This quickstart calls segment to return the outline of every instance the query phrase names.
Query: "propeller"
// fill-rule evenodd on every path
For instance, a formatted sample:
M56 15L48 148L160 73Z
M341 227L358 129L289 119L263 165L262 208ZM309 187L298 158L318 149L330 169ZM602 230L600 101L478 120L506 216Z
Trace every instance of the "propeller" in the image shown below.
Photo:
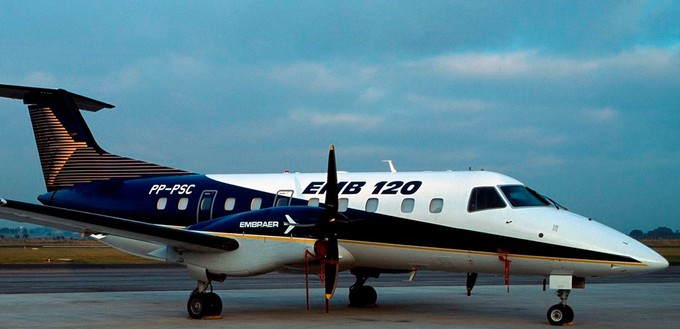
M347 222L348 218L339 213L338 196L338 172L335 163L335 146L331 145L328 155L328 170L326 178L326 199L324 202L324 208L319 215L319 218L316 224L318 230L319 238L314 244L314 254L318 257L320 257L323 268L323 278L325 294L326 308L326 313L328 313L328 306L329 302L335 293L335 288L338 281L338 274L340 258L338 243L337 224L340 222ZM309 309L309 296L308 294L307 305L307 309Z
M314 254L321 260L323 271L323 278L325 293L325 298L326 314L329 310L329 302L333 297L337 284L339 269L339 250L337 233L339 224L349 223L349 219L339 212L339 195L337 171L334 145L330 145L329 153L324 205L316 224L318 240L314 244ZM290 225L299 225L289 218L288 218ZM309 303L307 307L309 310Z
M328 311L328 305L330 300L333 296L336 288L339 269L339 251L336 226L339 216L338 193L338 181L334 145L331 145L329 151L325 201L325 210L320 219L321 228L323 233L326 246L324 254L324 275L325 291L326 311Z

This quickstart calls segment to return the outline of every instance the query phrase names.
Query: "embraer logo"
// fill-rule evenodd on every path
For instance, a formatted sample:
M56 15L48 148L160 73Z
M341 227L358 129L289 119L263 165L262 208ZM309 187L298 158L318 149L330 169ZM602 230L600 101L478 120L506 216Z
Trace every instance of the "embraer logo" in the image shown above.
M239 228L275 228L279 227L279 222L277 221L246 221L244 222L240 222Z

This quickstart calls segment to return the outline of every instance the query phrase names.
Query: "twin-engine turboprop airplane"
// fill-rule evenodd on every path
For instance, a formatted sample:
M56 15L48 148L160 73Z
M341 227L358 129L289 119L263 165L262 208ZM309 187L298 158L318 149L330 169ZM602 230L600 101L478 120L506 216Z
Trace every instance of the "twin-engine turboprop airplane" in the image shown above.
M336 172L334 148L330 148L327 174L299 174L202 175L107 153L96 142L78 110L97 111L112 105L62 90L0 85L0 96L22 100L28 105L47 189L38 199L43 205L0 199L0 217L91 234L106 244L135 255L184 265L198 284L189 297L187 308L192 318L221 314L222 301L212 290L212 281L222 281L228 276L251 276L276 271L303 271L308 264L323 272L326 302L332 298L339 271L349 270L357 278L349 293L350 305L363 306L376 303L377 292L365 283L368 278L376 278L382 273L415 273L422 270L468 273L468 293L474 284L476 273L519 274L541 275L549 279L549 287L557 290L561 302L549 308L547 315L549 323L556 325L572 322L575 313L566 303L570 289L584 287L585 277L647 273L666 268L669 264L664 258L635 240L593 220L572 213L512 178L490 171L357 173Z

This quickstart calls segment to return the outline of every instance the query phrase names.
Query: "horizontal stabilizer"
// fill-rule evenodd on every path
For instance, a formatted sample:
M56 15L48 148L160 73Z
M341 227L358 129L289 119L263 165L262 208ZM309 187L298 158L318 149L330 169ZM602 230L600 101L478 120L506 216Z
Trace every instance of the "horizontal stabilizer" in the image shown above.
M0 84L0 97L19 99L23 100L25 104L29 104L33 103L33 98L39 95L51 95L57 93L67 93L74 101L79 109L95 112L105 108L114 108L114 105L106 103L60 89L53 89L29 87L22 86L6 85Z
M167 245L180 250L189 250L205 252L220 252L236 250L239 246L238 241L233 239L200 232L147 223L109 216L54 207L0 199L0 217L13 221L29 223L77 232L97 233L108 234L144 241L149 241Z

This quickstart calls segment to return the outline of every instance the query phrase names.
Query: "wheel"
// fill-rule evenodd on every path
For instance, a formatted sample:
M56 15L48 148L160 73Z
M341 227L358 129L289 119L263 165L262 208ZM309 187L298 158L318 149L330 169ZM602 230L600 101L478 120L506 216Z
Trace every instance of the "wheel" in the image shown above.
M560 326L572 322L574 318L574 313L572 308L568 305L556 304L549 308L547 314L547 318L550 324L553 325Z
M574 318L574 312L572 308L570 306L566 305L565 306L565 316L566 314L565 323L568 323L566 324L573 322Z
M207 312L205 315L209 316L213 316L220 315L222 310L222 302L220 296L213 292L209 292L211 293L206 293L204 297L206 301L206 303L208 307Z
M194 319L200 319L207 315L208 308L208 304L205 297L205 294L201 293L191 294L187 304L187 309L190 317Z
M187 309L190 317L194 319L200 319L206 316L211 316L220 315L222 310L222 303L221 298L216 294L212 292L208 293L196 293L191 295L188 301L187 305Z
M350 306L357 307L363 307L376 304L377 298L377 292L373 287L369 286L350 286L349 298Z
M365 305L375 305L377 300L377 293L375 289L371 286L364 286L362 290L365 297Z

